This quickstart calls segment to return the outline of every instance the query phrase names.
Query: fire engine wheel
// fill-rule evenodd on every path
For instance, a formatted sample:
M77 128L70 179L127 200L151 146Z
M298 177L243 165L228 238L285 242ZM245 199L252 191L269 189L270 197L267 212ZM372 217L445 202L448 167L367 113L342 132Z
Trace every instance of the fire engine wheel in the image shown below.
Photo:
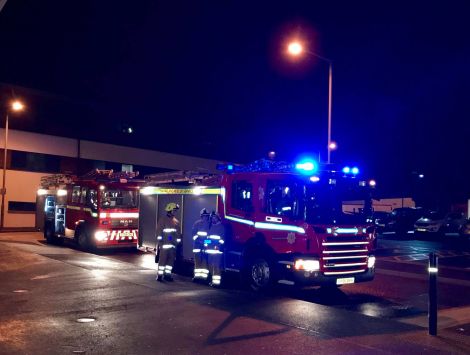
M85 250L89 250L93 248L93 246L88 235L85 230L80 230L80 231L77 238L77 243L80 249Z
M255 291L262 291L268 289L272 285L273 281L273 272L271 267L268 261L262 258L255 258L250 264L248 272L248 279L250 287Z

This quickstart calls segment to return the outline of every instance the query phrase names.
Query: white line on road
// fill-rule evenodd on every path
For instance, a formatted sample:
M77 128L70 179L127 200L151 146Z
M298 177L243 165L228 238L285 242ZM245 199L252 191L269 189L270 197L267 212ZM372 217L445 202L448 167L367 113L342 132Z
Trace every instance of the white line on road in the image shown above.
M425 274L419 274L407 272L400 271L396 271L385 269L376 269L376 273L384 275L401 277L419 280L428 280L428 276ZM470 287L470 281L460 279L456 279L444 277L438 277L438 282L443 283L451 284L453 285Z

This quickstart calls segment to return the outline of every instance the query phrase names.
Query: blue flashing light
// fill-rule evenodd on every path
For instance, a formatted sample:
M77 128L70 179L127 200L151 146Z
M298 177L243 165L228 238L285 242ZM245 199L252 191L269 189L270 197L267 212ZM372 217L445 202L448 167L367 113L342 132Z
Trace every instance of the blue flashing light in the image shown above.
M295 164L295 169L304 174L311 174L315 172L317 168L317 163L311 160L305 160Z
M355 175L359 174L359 169L357 167L353 167L351 170L351 172L354 176Z
M229 171L233 171L234 169L234 168L233 164L228 164L227 167L228 172Z
M347 166L343 168L342 171L343 173L348 174L351 172L351 168Z

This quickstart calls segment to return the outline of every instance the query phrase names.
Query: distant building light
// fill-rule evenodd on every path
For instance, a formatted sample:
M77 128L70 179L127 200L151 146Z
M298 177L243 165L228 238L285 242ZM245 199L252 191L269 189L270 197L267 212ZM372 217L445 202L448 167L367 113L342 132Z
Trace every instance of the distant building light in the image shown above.
M131 164L122 164L122 168L121 171L124 172L131 172L129 173L133 172L133 165Z
M425 178L424 177L424 174L419 174L418 178L419 177L421 179Z

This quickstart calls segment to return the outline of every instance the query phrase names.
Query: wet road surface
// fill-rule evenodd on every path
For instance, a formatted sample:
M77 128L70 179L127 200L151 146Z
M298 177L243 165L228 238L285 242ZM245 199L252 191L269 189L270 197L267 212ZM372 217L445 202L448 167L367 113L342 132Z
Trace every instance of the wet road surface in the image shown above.
M85 253L66 246L49 246L41 243L39 234L21 236L0 235L0 322L0 353L15 351L49 353L67 353L84 351L88 353L238 353L244 349L251 354L255 346L261 353L287 351L294 353L326 352L409 351L421 352L425 348L439 350L443 339L415 340L424 333L422 327L426 322L427 294L426 260L417 256L433 251L441 250L439 292L440 332L452 338L455 353L469 351L468 332L470 321L470 270L466 267L469 257L465 245L423 241L380 239L379 244L376 279L372 282L346 286L334 291L316 288L297 290L290 287L277 287L272 293L259 295L239 288L236 282L220 290L192 283L188 277L178 276L174 283L159 284L155 280L154 255L132 251ZM80 318L90 318L95 321L83 324L76 321Z

